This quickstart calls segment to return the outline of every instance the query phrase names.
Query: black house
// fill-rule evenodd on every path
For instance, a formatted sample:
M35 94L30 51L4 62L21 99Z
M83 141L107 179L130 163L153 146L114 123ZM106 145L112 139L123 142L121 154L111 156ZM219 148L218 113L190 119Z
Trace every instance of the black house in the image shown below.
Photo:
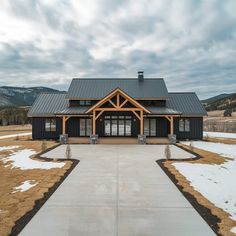
M203 117L206 113L196 94L192 92L188 93L172 93L168 92L164 80L160 78L144 78L143 72L138 72L138 78L129 78L125 79L117 78L102 79L98 78L80 79L73 79L67 93L53 93L41 94L34 103L28 114L32 119L33 139L59 139L60 134L68 134L69 137L89 137L92 135L98 135L98 137L138 137L138 135L144 135L147 137L168 137L168 135L175 135L178 140L189 139L202 139L203 133Z

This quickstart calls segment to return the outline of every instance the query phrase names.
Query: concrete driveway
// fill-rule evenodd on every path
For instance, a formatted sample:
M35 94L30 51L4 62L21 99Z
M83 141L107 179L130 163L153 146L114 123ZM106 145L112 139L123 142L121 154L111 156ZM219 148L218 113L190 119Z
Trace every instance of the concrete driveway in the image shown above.
M131 236L135 235L142 236L146 235L161 236L173 236L215 235L210 228L184 197L161 169L155 162L158 158L163 158L164 149L164 145L71 145L72 149L73 157L81 161L77 166L57 190L28 224L21 233L21 235L34 236L65 235L108 236L112 235ZM65 146L60 146L44 155L48 157L64 157L65 150ZM190 154L175 146L171 147L173 157L178 158L189 158Z

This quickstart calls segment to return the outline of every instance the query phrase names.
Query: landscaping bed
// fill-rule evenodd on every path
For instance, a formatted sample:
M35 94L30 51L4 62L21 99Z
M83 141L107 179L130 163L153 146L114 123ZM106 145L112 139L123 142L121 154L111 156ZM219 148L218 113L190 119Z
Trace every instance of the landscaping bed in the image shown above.
M234 182L234 173L232 168L234 164L234 160L233 156L227 154L231 148L222 150L223 148L219 147L222 151L222 153L215 153L210 150L216 150L215 145L208 147L212 143L202 142L199 146L203 148L206 144L209 150L204 150L196 147L197 145L193 147L189 146L190 143L182 144L178 144L179 147L196 155L198 157L194 160L183 160L179 161L173 160L161 160L157 162L193 206L218 235L235 235L233 231L236 225L235 216L236 215L235 211L236 203L234 203L235 195L234 197L235 191L231 188ZM195 142L191 142L192 146ZM229 180L231 175L231 181Z
M0 140L0 174L1 172L0 185L1 192L0 201L0 236L10 235L17 235L57 188L75 166L79 162L74 160L62 160L58 161L54 160L45 160L39 157L42 146L42 141L22 140ZM53 148L59 144L53 141L47 141L47 151L51 148Z

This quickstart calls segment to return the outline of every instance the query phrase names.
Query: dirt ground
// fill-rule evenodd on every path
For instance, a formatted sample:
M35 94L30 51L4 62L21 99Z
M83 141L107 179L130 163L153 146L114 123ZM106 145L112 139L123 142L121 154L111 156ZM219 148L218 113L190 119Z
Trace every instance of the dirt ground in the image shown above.
M166 161L164 165L170 172L174 175L178 182L178 184L182 186L184 191L189 193L195 197L199 204L200 204L204 206L209 209L210 209L211 213L221 219L221 221L219 225L219 232L221 235L234 236L236 235L230 232L231 228L236 226L236 222L230 219L230 215L221 209L217 207L213 204L200 193L195 190L194 189L190 184L190 182L171 164L176 162L173 161ZM194 147L191 151L192 151L203 157L199 159L190 161L182 161L185 162L192 163L211 164L215 164L219 165L222 164L228 160L230 159L228 158L223 158L217 154L212 152L205 151ZM177 145L182 146L187 149L190 150L189 146L183 145L184 144L179 144Z
M25 125L14 125L4 126L0 126L0 136L13 134L18 133L26 133L26 132L28 133L32 131L32 126L29 124Z
M55 168L47 170L43 169L35 169L23 170L16 168L11 170L11 166L6 167L1 160L2 157L12 154L12 150L7 150L3 151L0 151L0 171L1 175L0 182L0 187L1 191L0 198L0 236L10 235L9 234L16 221L24 215L34 207L36 200L41 199L48 190L51 187L58 181L71 166L71 162L67 161L63 168ZM38 141L27 140L26 138L23 138L19 140L10 139L6 140L0 140L0 146L16 146L14 145L21 146L17 149L32 149L38 152L42 151L41 150L42 142ZM37 185L24 192L17 192L13 193L16 187L20 185L27 180L31 180L36 183L37 181ZM53 141L47 141L47 148L52 147L57 144Z

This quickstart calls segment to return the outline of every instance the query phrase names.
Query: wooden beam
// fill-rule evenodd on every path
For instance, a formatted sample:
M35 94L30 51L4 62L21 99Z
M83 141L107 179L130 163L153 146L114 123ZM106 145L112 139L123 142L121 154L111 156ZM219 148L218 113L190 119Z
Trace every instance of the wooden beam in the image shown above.
M127 99L118 107L122 108L128 101L128 99Z
M96 111L94 109L93 112L93 116L92 121L93 119L93 125L92 129L93 131L93 135L97 134L96 133L96 118L95 120L96 115Z
M96 111L140 111L140 108L96 108Z
M100 111L95 117L95 121L96 120L101 116L104 111ZM96 113L96 110L95 111Z
M118 106L114 104L111 100L107 100L111 103L109 104L113 104L111 105L116 108L117 106L118 108Z
M66 128L65 124L66 126L65 117L64 115L62 118L62 133L64 136L65 132L65 126Z
M141 120L141 118L137 113L136 111L132 111L136 117L140 120Z
M171 122L171 118L167 116L164 116L165 118L169 120L169 122Z
M141 110L140 113L140 134L143 135L143 130L144 132L143 125L143 110Z
M65 117L65 123L70 117L71 116L66 116L68 117Z
M171 118L170 125L171 125L170 130L170 134L173 135L174 133L174 118L172 115L171 117L170 120Z
M117 97L117 107L121 106L120 105L120 94L118 92Z

